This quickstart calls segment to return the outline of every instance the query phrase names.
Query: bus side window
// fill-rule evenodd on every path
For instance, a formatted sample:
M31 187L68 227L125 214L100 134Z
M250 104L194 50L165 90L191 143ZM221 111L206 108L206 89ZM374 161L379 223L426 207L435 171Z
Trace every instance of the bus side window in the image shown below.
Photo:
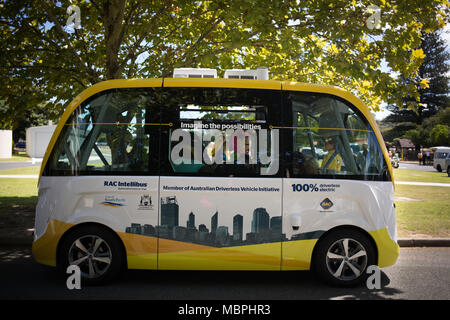
M146 113L150 111L149 104L156 94L151 89L120 89L103 92L93 97L78 107L64 127L49 161L49 173L53 175L68 174L79 175L101 173L106 171L117 174L136 174L149 173L150 168L150 134L146 129Z
M166 112L162 113L163 122L171 122L174 126L162 129L161 142L161 157L168 157L160 162L169 164L161 168L161 174L174 175L207 176L242 177L276 176L279 172L278 168L279 164L278 150L275 146L278 142L269 127L272 120L268 118L269 107L277 108L280 113L280 92L269 90L226 88L165 88L165 93L169 98L165 100L166 104L163 108ZM274 105L275 101L279 104Z
M285 176L290 177L312 177L345 178L346 176L358 179L382 179L382 173L386 166L382 152L375 135L367 120L353 107L337 98L326 95L297 92L284 92L284 102L285 128L289 133L285 132L283 136L285 140L284 149Z

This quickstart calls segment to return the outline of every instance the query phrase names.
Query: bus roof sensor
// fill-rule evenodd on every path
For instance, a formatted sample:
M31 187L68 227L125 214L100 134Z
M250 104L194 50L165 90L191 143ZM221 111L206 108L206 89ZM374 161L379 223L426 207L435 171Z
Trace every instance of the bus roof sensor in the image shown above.
M263 67L260 67L255 70L239 69L227 69L225 72L224 78L231 79L241 79L262 80L268 80L269 78L269 73L267 68Z
M213 69L205 68L175 68L173 74L173 78L217 78L217 70Z

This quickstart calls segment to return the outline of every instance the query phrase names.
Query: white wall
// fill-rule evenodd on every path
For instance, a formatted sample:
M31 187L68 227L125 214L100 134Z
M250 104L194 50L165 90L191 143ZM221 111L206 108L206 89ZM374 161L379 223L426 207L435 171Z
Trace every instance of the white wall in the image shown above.
M11 158L12 156L12 130L0 130L0 158Z
M28 156L32 158L43 158L48 145L50 141L52 135L57 125L49 125L47 126L31 127L26 129L26 151Z

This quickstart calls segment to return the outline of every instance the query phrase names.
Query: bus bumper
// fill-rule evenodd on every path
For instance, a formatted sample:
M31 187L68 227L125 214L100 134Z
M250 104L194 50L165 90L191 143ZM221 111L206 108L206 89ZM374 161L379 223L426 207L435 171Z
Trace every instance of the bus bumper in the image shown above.
M46 265L52 266L56 266L57 250L58 243L62 236L72 225L54 219L50 219L46 230L44 234L40 237L34 240L32 244L32 251L33 257L36 262Z
M369 232L373 238L376 244L378 253L378 267L382 268L390 266L395 264L399 255L399 246L396 241L392 240L389 234L387 228L378 230Z

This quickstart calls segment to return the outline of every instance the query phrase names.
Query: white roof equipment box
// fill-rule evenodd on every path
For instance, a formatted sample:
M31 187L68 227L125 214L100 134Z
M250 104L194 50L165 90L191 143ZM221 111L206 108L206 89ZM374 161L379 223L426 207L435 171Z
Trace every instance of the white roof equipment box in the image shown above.
M264 80L269 80L269 73L267 68L263 67L259 67L255 70L237 69L227 69L225 72L224 78L231 79L243 79Z
M217 70L213 69L205 68L175 68L173 74L173 78L217 78Z

